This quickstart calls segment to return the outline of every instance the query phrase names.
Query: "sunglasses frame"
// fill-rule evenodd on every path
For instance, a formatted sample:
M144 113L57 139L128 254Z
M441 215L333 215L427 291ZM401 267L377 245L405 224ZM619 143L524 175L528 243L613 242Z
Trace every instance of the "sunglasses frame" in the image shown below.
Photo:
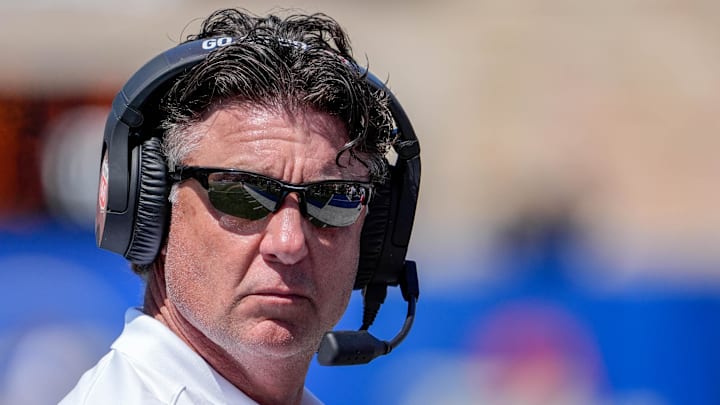
M359 202L362 205L367 205L370 201L374 192L374 187L372 183L352 180L335 179L297 184L289 183L275 178L252 172L238 169L227 168L192 166L178 166L175 171L169 173L172 183L178 183L190 179L195 179L208 193L208 197L212 206L219 211L232 216L236 216L219 209L215 205L209 197L210 189L209 177L215 173L224 173L246 175L276 184L279 188L281 192L280 196L276 202L275 207L264 216L258 219L264 218L271 213L275 213L279 210L287 196L292 193L297 193L299 197L299 202L301 214L305 217L314 225L318 227L339 227L350 226L358 220L356 218L352 223L345 225L333 225L325 222L309 214L307 208L307 192L309 188L326 184L340 185L344 184L355 185L366 190L365 198ZM249 218L238 217L245 219L253 220ZM263 205L266 210L268 208Z

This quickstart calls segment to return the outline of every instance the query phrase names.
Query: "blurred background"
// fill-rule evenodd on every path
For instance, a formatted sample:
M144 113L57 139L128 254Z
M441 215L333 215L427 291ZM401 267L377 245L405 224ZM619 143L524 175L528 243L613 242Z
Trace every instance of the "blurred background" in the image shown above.
M283 6L332 15L349 31L357 58L387 80L412 119L422 145L423 171L421 197L409 256L419 262L421 293L415 329L396 351L365 366L328 368L312 363L307 385L327 403L418 404L720 404L720 325L720 157L720 2L697 0L620 1L516 0L264 1L127 0L120 2L81 0L3 0L0 4L0 326L0 404L44 404L57 402L107 349L122 328L125 308L142 304L142 286L121 257L96 249L92 228L102 130L110 102L125 80L149 59L198 29L199 21L217 7L241 6L260 14ZM405 309L399 291L392 290L373 331L387 340L400 329ZM339 328L356 328L360 323L360 299L356 295Z

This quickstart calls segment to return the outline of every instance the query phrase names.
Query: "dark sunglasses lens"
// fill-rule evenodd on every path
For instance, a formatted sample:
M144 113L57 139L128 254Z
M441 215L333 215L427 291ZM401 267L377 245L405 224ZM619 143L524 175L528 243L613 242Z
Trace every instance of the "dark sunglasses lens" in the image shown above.
M217 210L233 216L250 220L257 220L265 217L276 209L280 200L285 194L281 183L272 179L247 173L221 172L215 172L208 175L208 193L210 202ZM370 197L370 189L366 184L350 182L323 182L308 186L304 194L307 216L314 225L320 227L341 227L348 226L356 222L362 209Z
M208 178L208 193L211 204L220 211L233 216L250 220L257 220L265 217L273 211L281 195L280 187L275 183L266 179L245 174L216 172L211 174Z
M306 192L307 211L311 221L317 226L326 226L339 227L348 226L356 222L362 209L362 205L366 204L371 192L368 187L359 183L335 182L327 182L311 185Z

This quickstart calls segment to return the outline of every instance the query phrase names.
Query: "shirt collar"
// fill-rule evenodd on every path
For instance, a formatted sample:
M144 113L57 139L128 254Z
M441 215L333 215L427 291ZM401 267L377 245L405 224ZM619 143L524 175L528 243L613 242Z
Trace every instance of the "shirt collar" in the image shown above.
M159 321L145 314L136 308L130 308L125 315L125 326L122 335L113 343L112 348L139 364L159 372L175 383L188 387L193 394L198 394L211 403L256 403L212 368L205 360L169 329ZM302 405L316 405L321 403L310 391L305 388L302 401Z

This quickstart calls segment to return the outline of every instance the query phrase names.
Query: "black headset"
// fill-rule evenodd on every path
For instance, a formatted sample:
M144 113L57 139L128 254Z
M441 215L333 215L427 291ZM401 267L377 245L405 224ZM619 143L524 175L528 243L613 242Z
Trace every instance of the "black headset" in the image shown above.
M160 100L177 78L205 59L213 51L234 42L232 37L221 37L187 42L170 49L152 59L131 77L114 99L106 124L102 151L95 231L98 246L120 254L133 263L141 265L152 263L159 251L169 223L169 206L168 197L170 186L165 159L160 147L162 134L158 129L160 113L158 107ZM361 237L360 258L354 289L362 289L365 302L365 314L360 331L327 332L318 353L318 361L325 365L366 363L380 355L388 353L405 338L414 320L415 305L419 292L415 263L405 259L413 225L420 180L420 148L410 121L396 98L383 83L368 71L364 71L368 85L388 93L397 139L394 148L398 158L390 168L389 180L378 185L369 206ZM377 340L367 332L385 298L387 287L399 285L408 304L408 315L400 333L390 342Z

